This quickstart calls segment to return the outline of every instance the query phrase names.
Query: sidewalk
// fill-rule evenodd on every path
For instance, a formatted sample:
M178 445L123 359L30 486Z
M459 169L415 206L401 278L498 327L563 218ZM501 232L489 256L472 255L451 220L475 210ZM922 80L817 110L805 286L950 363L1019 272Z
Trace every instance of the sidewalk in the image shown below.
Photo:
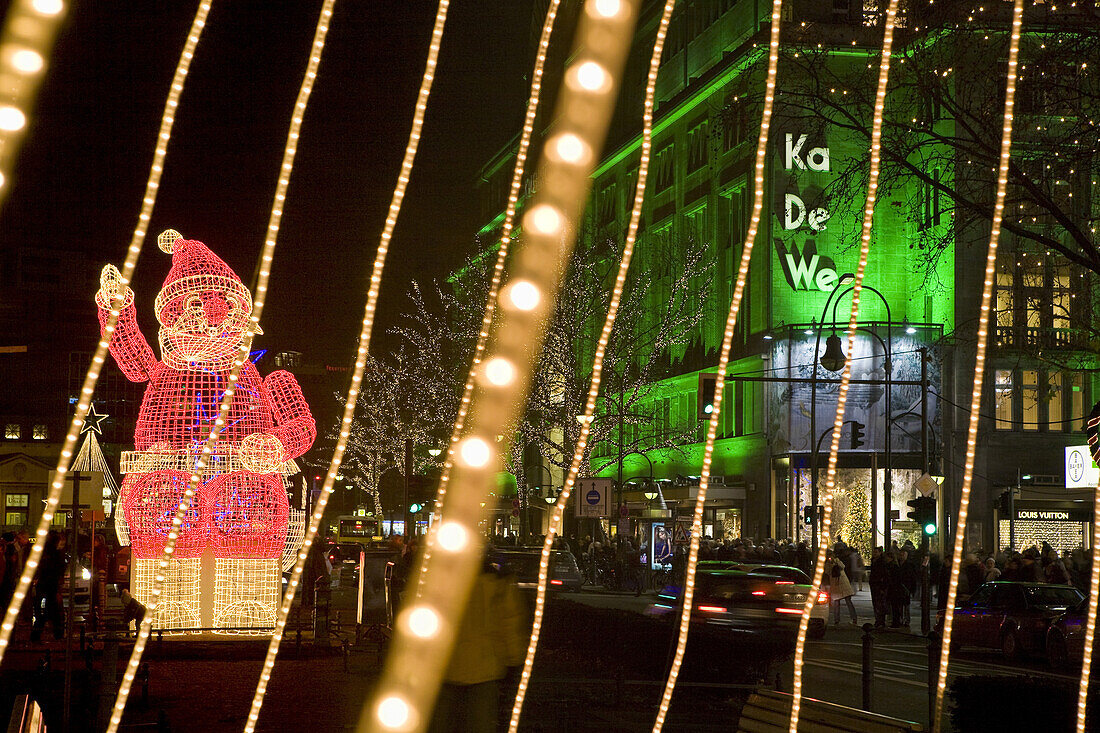
M875 616L869 586L865 581L862 591L857 590L853 597L853 605L855 606L860 626L864 623L875 623ZM886 632L892 633L913 635L918 637L922 636L921 631L920 600L919 594L910 602L910 627L889 628L890 619L888 614ZM847 606L841 603L841 627L848 625L851 629ZM934 626L936 622L936 597L931 597L930 622ZM830 618L830 629L834 626Z

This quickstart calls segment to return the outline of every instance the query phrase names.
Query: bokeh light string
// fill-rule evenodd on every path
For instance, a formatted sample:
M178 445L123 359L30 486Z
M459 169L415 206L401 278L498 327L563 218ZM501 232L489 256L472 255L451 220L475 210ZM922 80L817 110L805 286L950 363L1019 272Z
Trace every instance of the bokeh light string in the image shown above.
M267 292L278 232L297 149L301 126L316 76L335 0L326 0L320 13L306 70L294 107L263 247L260 255L249 328L235 356L228 377L228 383L219 405L219 413L191 472L188 485L178 506L160 558L151 592L151 601L141 623L112 711L107 733L115 733L121 723L127 700L154 622L156 606L162 593L167 570L185 518L189 511L220 434L225 427L235 394L241 369L249 356L253 334L257 332ZM162 248L172 245L173 235L178 238L178 233L166 232L160 243Z
M484 312L469 371L459 404L450 442L448 446L433 506L433 523L426 539L420 566L421 571L429 558L436 539L434 528L441 516L441 511L454 460L454 447L462 433L471 395L491 326L506 258L510 250L511 236L530 144L540 100L546 57L560 1L551 0L545 15L532 75L528 103L519 144L496 258L492 272ZM417 595L422 587L422 572L417 572Z
M855 354L860 299L870 250L874 213L881 167L881 135L891 62L893 38L898 0L889 0L883 24L883 38L869 147L868 187L865 200L860 241L860 251L853 285L847 337L847 354ZM826 476L823 514L812 580L812 591L807 595L800 619L795 651L789 733L797 733L802 695L804 654L810 616L817 599L824 576L826 554L831 536L831 527L839 448L851 375L851 359L846 359L842 370L830 446L830 452ZM818 356L815 352L813 368L816 374Z
M482 506L510 440L497 441L516 421L524 405L534 365L564 274L561 264L569 259L591 181L590 175L606 135L637 12L638 0L588 0L581 10L574 49L564 73L552 140L571 134L592 154L559 158L548 147L537 172L538 187L523 215L524 240L513 254L509 276L497 299L498 310L471 398L466 427L456 447L454 469L436 536L435 549L425 568L421 594L400 612L382 679L364 709L359 731L413 731L426 729L431 721L431 710L451 654L464 608L482 563L483 545L477 529L485 514Z
M956 526L955 538L950 568L950 576L943 623L941 650L931 725L934 733L939 733L942 727L943 707L950 653L950 645L960 566L965 547L965 534L973 475L980 410L984 380L992 293L996 270L996 259L1007 188L1013 126L1013 112L1016 87L1019 44L1023 13L1023 0L1015 0L1009 42L1002 134L994 205L976 340L976 356L973 387L967 437L967 446Z
M1076 729L1077 733L1085 733L1086 729L1088 694L1090 679L1093 643L1095 638L1098 600L1100 596L1100 522L1093 521L1093 532L1092 563L1090 570L1089 601L1084 642L1082 666L1079 682ZM1094 489L1094 517L1100 516L1100 485Z
M144 242L163 171L164 161L184 83L211 6L211 0L203 0L197 9L175 71L161 121L153 160L144 193L143 202L120 275L121 292L112 300L112 307L83 382L75 411L66 435L36 534L36 541L33 545L0 627L0 662L7 651L18 614L41 559L46 537L55 516L79 432L89 408L125 298L124 292L131 278Z
M59 29L66 16L67 6L64 0L18 0L10 3L0 39L0 203L10 189L9 178L29 125L29 116L46 72L47 64Z
M271 638L244 730L249 733L254 731L296 592L300 583L306 559L316 536L345 451L367 360L381 283L389 247L411 175L421 136L425 114L433 83L450 0L439 0L424 70L417 96L407 144L372 267L363 320L358 342L358 351L334 452L305 534L276 618L275 630Z
M651 137L655 87L668 26L676 0L667 0L656 34L651 56L644 101L641 148L634 199L621 259L612 291L608 311L595 350L589 387L580 432L568 472L550 518L541 553L532 628L509 723L509 733L517 733L527 690L530 682L544 615L551 553L554 541L562 525L564 514L585 453L601 381L604 357L616 318L634 250L644 200L651 154ZM552 138L547 145L547 155L562 159L583 155L587 152L576 137L566 133Z
M765 93L761 114L760 130L755 158L752 214L743 244L738 273L725 326L719 356L712 412L708 424L686 567L676 646L653 727L653 733L660 733L666 720L686 649L694 596L695 575L702 529L702 516L709 484L709 476L720 417L726 377L735 326L746 284L753 247L761 224L765 191L765 170L770 129L775 97L779 52L782 0L773 0Z

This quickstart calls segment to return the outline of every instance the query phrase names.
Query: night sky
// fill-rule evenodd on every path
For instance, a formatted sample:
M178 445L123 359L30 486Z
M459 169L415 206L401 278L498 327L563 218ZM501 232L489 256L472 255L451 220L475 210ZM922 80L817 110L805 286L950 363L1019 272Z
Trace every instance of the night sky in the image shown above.
M270 291L257 348L300 350L313 363L339 363L352 357L365 299L365 286L406 141L437 5L421 0L354 2L338 2L303 129L276 252ZM196 6L195 2L76 2L58 40L0 220L0 246L20 245L88 253L96 270L108 261L120 265L135 226L166 93ZM171 264L156 247L155 235L169 226L206 243L249 284L263 240L292 109L307 59L321 2L216 0L185 86L148 238L135 275L139 318L150 341L156 340L151 304ZM410 280L446 275L472 250L479 222L474 186L477 170L518 131L522 119L531 54L531 0L463 0L451 4L438 72L417 161L389 257L378 334L391 322ZM89 314L94 314L91 291L87 293Z

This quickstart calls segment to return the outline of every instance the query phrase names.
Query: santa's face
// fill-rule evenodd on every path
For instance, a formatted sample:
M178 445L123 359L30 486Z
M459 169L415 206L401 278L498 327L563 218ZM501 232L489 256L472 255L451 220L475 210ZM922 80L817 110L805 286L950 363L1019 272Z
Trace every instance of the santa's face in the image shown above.
M160 340L164 361L177 364L207 364L231 359L240 346L248 327L248 316L251 310L250 303L244 302L240 293L215 290L191 290L165 305L157 315L161 323Z

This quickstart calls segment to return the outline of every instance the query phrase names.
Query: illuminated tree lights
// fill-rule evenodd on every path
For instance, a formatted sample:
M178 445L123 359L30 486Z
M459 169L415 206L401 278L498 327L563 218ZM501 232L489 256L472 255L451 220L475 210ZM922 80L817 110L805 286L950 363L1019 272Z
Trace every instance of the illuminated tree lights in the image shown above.
M161 248L173 256L173 265L155 302L161 352L159 361L138 327L132 291L122 287L118 271L111 265L105 266L96 298L101 326L107 327L112 296L120 293L124 298L109 350L124 375L133 382L149 381L135 428L135 450L124 452L119 466L125 475L119 500L133 549L132 593L138 600L149 604L157 560L161 557L172 522L212 428L222 426L219 439L201 475L199 488L180 529L154 626L175 629L211 627L239 630L273 626L280 587L281 562L288 539L289 507L283 477L298 470L292 460L306 452L315 438L315 424L293 375L279 370L262 379L252 363L246 361L235 380L230 374L233 360L249 332L260 332L250 321L252 297L235 273L201 242L184 239L171 230L161 237ZM213 618L204 619L201 599L202 555L209 550L214 558ZM231 381L237 394L224 418L219 408Z

